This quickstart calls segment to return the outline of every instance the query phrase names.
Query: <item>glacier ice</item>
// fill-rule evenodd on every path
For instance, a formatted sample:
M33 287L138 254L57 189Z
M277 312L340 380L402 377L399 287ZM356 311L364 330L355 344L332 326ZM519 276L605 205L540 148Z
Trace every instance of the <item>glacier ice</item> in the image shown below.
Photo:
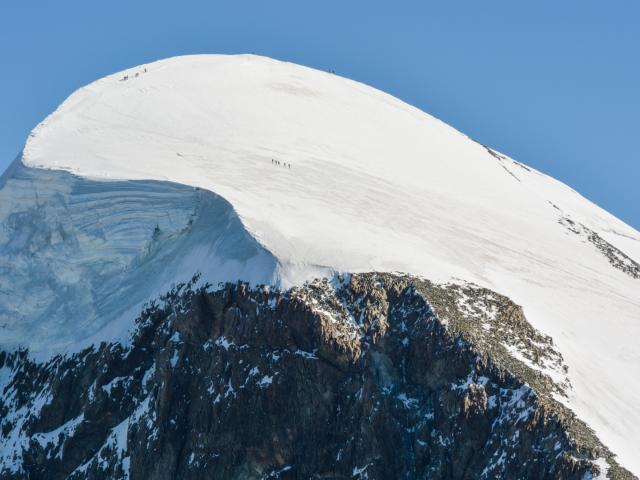
M127 332L125 328L120 331L100 332L124 315L134 316L142 304L199 272L210 282L240 279L254 283L274 283L276 260L246 232L230 204L212 192L170 182L148 181L94 181L60 171L32 169L16 162L0 193L0 345L4 348L28 347L32 350L58 351L80 342L84 344L102 333L109 339Z

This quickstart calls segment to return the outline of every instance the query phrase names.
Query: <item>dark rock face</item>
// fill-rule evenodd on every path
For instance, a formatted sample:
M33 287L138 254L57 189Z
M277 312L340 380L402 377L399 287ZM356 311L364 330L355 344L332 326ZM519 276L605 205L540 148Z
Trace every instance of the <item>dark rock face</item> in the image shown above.
M532 329L517 306L497 294L476 287L440 286L405 276L363 273L335 282L319 281L285 292L229 284L216 291L181 286L142 312L130 345L104 344L71 357L58 357L45 364L34 364L25 352L0 353L0 479L117 478L145 479L260 478L394 478L473 479L477 478L582 479L601 474L596 458L608 462L610 478L632 478L588 429L552 398L564 389L531 365L549 365L562 371L562 361L550 342ZM519 348L524 362L509 357L509 348ZM507 337L516 339L511 347L505 344Z

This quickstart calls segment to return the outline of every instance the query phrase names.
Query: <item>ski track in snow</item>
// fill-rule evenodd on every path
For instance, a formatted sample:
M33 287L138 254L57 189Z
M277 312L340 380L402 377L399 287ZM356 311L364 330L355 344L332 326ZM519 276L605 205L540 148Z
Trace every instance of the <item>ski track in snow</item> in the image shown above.
M244 280L287 287L334 272L401 271L444 282L457 278L493 289L520 303L533 326L553 337L569 368L571 406L633 472L640 474L640 411L635 405L640 392L640 354L640 281L613 267L598 248L559 222L566 217L585 226L640 264L640 234L558 181L484 147L436 119L380 91L335 75L261 57L203 55L168 59L111 75L77 91L31 133L22 154L0 179L0 344L6 347L28 346L35 356L74 350L100 340L123 338L141 304L200 270L204 282Z

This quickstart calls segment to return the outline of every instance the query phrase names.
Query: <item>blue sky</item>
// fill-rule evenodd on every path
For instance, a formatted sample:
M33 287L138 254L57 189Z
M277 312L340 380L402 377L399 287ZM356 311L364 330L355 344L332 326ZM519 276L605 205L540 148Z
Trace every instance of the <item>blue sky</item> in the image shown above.
M28 0L0 4L0 171L18 154L29 131L75 89L109 73L152 60L187 53L234 53L253 52L336 72L380 88L436 116L474 138L563 181L640 230L640 224L640 70L640 3L636 0L541 0L533 2L459 0L455 2L417 1L233 1L112 0L107 2Z

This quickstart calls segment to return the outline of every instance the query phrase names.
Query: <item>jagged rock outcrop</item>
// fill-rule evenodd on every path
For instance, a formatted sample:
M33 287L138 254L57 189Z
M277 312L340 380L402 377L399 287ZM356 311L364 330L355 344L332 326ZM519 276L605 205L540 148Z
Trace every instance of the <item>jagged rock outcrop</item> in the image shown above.
M572 233L583 238L590 243L594 245L613 267L625 273L635 279L640 279L640 265L626 254L605 240L596 232L582 224L578 223L567 217L564 216L559 219L559 223L565 227Z
M181 285L143 311L129 345L102 344L70 357L58 357L39 365L25 351L0 353L0 477L8 479L117 478L145 479L256 478L461 478L584 479L606 474L611 478L634 478L616 464L608 449L558 400L569 387L561 356L550 341L527 323L521 308L496 293L470 285L438 285L414 277L386 274L360 274L332 280L319 280L284 292L263 287L252 289L244 284L226 284L217 289Z

